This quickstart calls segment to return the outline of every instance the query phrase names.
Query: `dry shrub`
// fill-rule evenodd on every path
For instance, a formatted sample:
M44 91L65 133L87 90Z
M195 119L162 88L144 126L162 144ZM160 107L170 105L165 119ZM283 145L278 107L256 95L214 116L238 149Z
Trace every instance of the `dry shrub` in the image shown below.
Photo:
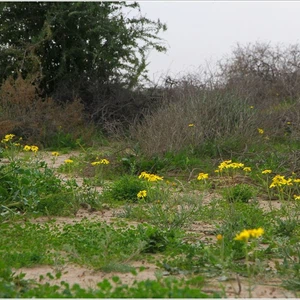
M182 88L177 88L176 99L173 98L172 102L165 105L155 113L148 115L142 123L132 126L131 131L132 136L137 140L143 152L149 155L160 154L171 151L176 152L189 148L197 148L208 142L213 142L235 136L242 138L247 134L248 138L253 134L256 134L255 128L256 118L247 101L243 99L239 99L230 93L219 91L207 91L186 85ZM188 126L191 124L195 126Z
M234 51L232 56L224 62L219 63L219 67L214 74L207 72L195 77L191 76L176 80L176 83L166 95L165 104L157 111L146 117L144 121L131 127L131 134L138 142L143 152L149 155L160 154L170 151L177 152L189 148L196 149L208 144L215 148L230 152L247 150L251 144L259 145L267 138L290 142L300 142L300 48L296 45L283 48L257 43L245 47L239 46ZM262 136L258 132L258 128L262 128L266 132ZM195 127L189 127L189 123L193 123Z
M23 79L20 74L15 80L11 77L6 80L2 85L0 91L0 107L1 111L0 120L0 135L2 136L8 133L13 133L21 137L26 141L30 143L34 143L45 146L51 146L51 143L56 136L61 133L71 135L74 139L79 138L84 121L83 114L83 106L79 99L61 105L55 102L50 98L42 99L39 95L39 93L33 79Z

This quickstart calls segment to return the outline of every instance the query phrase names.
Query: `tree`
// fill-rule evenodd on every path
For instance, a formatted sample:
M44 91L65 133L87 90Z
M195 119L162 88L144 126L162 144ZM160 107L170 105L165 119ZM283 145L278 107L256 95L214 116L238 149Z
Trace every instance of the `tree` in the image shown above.
M162 40L158 37L159 31L166 31L166 25L160 22L160 20L154 21L142 16L138 3L128 4L124 2L0 2L0 83L11 75L21 73L23 77L37 73L41 75L39 86L47 95L51 95L58 85L64 82L74 86L82 82L88 82L95 79L102 84L118 81L126 82L128 86L134 86L139 78L146 75L147 68L146 55L151 48L161 52L166 50ZM130 10L132 14L137 12L136 16L129 17L125 12Z

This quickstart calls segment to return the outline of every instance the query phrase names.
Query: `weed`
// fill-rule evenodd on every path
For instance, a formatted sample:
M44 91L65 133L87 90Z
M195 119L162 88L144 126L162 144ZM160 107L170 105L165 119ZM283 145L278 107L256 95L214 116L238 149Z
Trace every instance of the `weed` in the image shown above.
M223 194L224 199L230 202L241 202L248 203L250 199L252 199L255 195L255 189L251 186L247 184L238 184L236 185L231 187L227 187L223 189L222 196Z
M121 178L120 179L115 181L111 186L105 188L104 192L103 193L103 198L112 201L138 202L138 199L137 195L140 191L148 189L147 188L147 184L143 181L138 178L139 177L128 175L126 175Z

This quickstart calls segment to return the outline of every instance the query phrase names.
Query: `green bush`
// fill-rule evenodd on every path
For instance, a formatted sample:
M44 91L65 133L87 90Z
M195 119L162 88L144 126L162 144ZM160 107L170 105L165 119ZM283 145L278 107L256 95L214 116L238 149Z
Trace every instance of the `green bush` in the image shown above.
M247 203L254 195L255 197L255 191L252 187L247 184L237 184L237 185L230 187L226 187L223 192L223 196L227 201L232 202L242 202Z
M103 194L103 198L113 201L118 201L135 202L138 200L137 195L140 191L145 190L147 189L147 185L145 181L142 180L135 176L127 175L124 176L118 180L114 181L112 185L104 190Z

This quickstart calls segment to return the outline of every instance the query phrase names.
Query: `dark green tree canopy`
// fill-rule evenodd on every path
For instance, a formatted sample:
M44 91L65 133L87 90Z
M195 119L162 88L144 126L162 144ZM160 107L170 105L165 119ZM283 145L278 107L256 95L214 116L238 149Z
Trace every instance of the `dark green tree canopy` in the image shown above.
M146 56L149 50L166 51L162 41L158 36L159 32L166 30L166 25L160 22L160 20L154 21L142 16L138 3L128 4L124 2L1 2L0 7L0 78L1 82L11 75L20 71L24 78L28 75L37 73L41 74L40 88L51 95L57 84L63 81L73 82L74 84L83 79L87 81L93 79L102 83L120 81L132 86L136 83L139 77L146 75Z

